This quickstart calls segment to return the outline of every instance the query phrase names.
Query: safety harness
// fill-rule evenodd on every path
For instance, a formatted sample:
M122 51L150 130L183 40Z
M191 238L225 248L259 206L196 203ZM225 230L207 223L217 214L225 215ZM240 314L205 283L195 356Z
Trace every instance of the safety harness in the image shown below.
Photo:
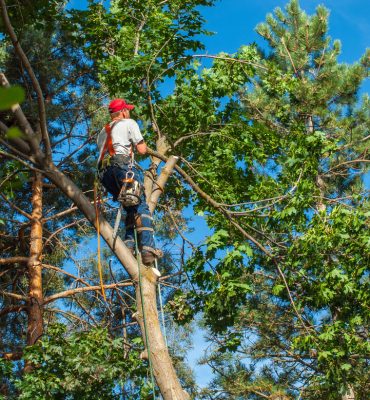
M129 207L139 205L141 200L140 199L142 191L142 186L135 178L135 174L133 170L134 164L134 157L133 146L131 143L130 150L130 160L128 164L128 170L125 177L122 181L122 186L118 196L118 200L123 207ZM98 168L103 174L107 167L111 165L112 161L116 155L113 144L111 132L113 128L120 119L111 126L109 123L105 125L106 139L99 156L98 164Z

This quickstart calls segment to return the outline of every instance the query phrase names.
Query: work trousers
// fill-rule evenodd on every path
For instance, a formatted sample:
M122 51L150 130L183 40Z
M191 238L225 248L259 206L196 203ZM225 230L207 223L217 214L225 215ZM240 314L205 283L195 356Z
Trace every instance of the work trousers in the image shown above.
M124 207L126 214L125 226L126 224L125 242L126 246L132 249L135 249L134 230L135 225L138 233L140 250L154 250L154 242L152 222L152 218L146 201L147 200L143 189L140 198L140 203L136 206ZM108 192L113 196L113 200L116 201L120 192L123 182L129 169L128 164L122 163L112 163L114 164L109 166L100 174L101 178L101 182ZM134 167L131 169L134 173L134 179L137 180L143 187L143 176L141 172L138 168Z

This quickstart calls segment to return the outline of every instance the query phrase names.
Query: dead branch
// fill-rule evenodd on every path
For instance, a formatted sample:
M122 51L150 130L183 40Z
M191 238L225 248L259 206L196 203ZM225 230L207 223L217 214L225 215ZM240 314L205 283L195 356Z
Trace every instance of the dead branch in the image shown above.
M45 305L49 303L62 298L66 298L74 295L78 293L82 293L90 291L98 291L102 290L100 285L98 286L90 286L81 288L77 288L68 290L49 296L44 299L43 305ZM104 289L115 289L119 287L124 287L133 286L133 282L131 281L127 281L129 282L123 282L115 284L104 285Z
M6 4L4 0L0 0L0 4L2 11L2 17L3 21L13 45L15 50L19 57L22 64L25 68L30 76L33 87L37 95L39 116L40 120L40 124L43 140L45 145L47 161L51 162L51 148L50 141L47 129L46 113L45 106L44 97L40 85L31 65L27 57L22 48L8 16Z
M29 258L28 257L16 256L17 257L1 258L0 261L0 265L6 265L19 263L23 264L28 262L29 260Z

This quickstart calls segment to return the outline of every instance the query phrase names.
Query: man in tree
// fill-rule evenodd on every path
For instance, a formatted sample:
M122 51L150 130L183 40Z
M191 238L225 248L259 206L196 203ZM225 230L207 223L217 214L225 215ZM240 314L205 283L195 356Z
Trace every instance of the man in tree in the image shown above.
M113 200L117 201L121 200L122 191L129 185L133 185L136 183L131 182L132 178L142 187L143 183L142 175L139 170L135 167L133 160L133 152L135 147L139 154L146 155L147 147L137 122L130 118L130 111L134 109L134 105L129 104L123 99L113 99L109 105L109 111L112 121L103 128L99 134L97 140L97 144L99 148L99 159L98 163L99 175L101 182L108 192L113 195ZM134 225L140 235L140 248L142 257L142 261L145 265L149 265L153 263L156 257L161 256L160 251L154 248L154 243L152 223L152 218L146 200L144 191L141 189L137 195L137 204L129 205L123 201L124 208L126 212L126 226L125 245L134 253L135 244L134 235Z

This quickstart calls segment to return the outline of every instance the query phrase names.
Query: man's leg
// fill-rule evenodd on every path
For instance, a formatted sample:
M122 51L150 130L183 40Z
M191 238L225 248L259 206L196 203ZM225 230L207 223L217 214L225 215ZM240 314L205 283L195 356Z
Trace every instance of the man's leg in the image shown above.
M162 253L157 249L155 248L154 237L154 232L152 220L152 216L150 214L148 206L146 202L145 195L142 195L141 202L137 210L136 221L137 231L140 236L140 247L142 258L143 263L146 265L151 265L155 260L155 258L161 257Z
M140 248L143 250L154 250L154 239L153 235L154 231L152 225L152 218L148 210L145 210L145 207L138 206L138 211L135 217L136 227L137 227L137 231L139 235Z
M104 173L101 182L108 192L113 196L113 200L116 201L121 189L122 185L122 180L125 178L127 169L114 165L108 167Z

